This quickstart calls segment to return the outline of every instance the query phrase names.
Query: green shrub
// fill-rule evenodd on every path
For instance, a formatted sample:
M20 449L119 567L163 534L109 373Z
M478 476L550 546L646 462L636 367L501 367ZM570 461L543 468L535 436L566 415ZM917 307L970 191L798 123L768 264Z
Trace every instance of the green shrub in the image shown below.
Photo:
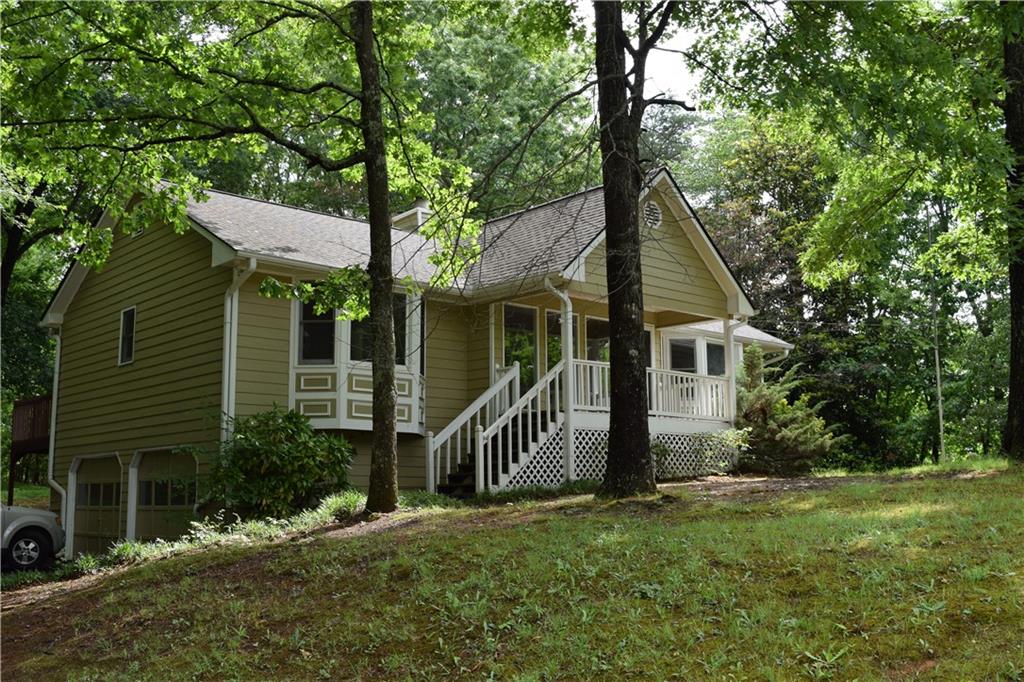
M307 417L275 405L271 410L235 420L232 435L221 445L210 476L210 496L243 518L285 517L299 510L314 506L326 494L348 488L347 475L354 449L343 437L314 431Z
M817 412L821 405L812 406L807 395L792 402L788 397L798 383L794 376L795 366L777 381L766 380L762 350L754 344L744 352L744 376L738 385L736 426L748 431L749 447L741 455L737 469L742 472L781 475L799 475L808 473L838 442Z

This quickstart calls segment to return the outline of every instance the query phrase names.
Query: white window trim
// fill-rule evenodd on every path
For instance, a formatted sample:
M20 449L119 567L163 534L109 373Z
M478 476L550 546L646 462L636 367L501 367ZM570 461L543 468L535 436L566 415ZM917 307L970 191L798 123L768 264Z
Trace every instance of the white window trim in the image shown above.
M705 334L695 331L666 331L662 330L662 349L663 363L666 369L671 369L671 352L670 347L672 339L686 339L695 341L695 347L697 374L707 375L707 344L712 343L724 346L724 339L716 335ZM742 366L743 350L743 344L738 341L733 341L734 367Z
M303 363L301 357L301 342L302 302L297 299L291 299L290 327L291 347L290 354L290 366L295 369L309 370L322 369L327 370L354 367L367 367L373 365L371 360L349 360L351 349L351 321L334 318L335 326L334 330L335 348L333 363ZM395 364L399 369L415 372L418 363L419 325L419 312L418 307L423 300L422 296L414 295L407 291L396 289L394 293L406 295L406 355L405 364ZM416 335L415 342L411 341L414 331Z
M119 331L117 341L117 366L131 365L134 361L136 333L137 327L137 306L133 305L122 309L119 313ZM125 313L130 310L133 311L132 322L132 333L131 356L130 360L124 361L122 357L122 349L124 337L124 319Z
M415 371L414 363L410 361L411 345L412 347L410 332L414 326L418 331L418 311L413 304L414 301L420 301L423 297L415 296L406 290L396 290L392 293L395 295L401 294L405 296L405 316L406 320L405 331L405 361L401 365L396 361L396 367L405 369L411 372ZM343 348L348 349L341 364L348 366L354 366L363 367L372 366L372 360L351 360L351 328L352 320L336 320L339 324L336 328L336 338L341 338L340 332L345 333ZM419 338L417 333L415 344L418 351ZM413 311L415 311L416 321L413 321ZM366 316L363 320L368 320L370 315Z
M304 362L301 357L302 349L301 345L302 313L302 300L292 299L292 330L294 349L294 355L292 359L293 366L304 368L335 368L339 367L338 354L340 350L339 327L336 310L332 309L335 315L334 320L334 354L333 361L329 363L318 363Z
M534 364L535 380L539 380L543 376L539 373L540 367L540 313L543 309L546 313L546 308L519 303L506 301L501 303L501 332L502 347L500 350L500 358L503 367L505 362L505 347L506 337L504 323L504 314L505 306L511 306L531 310L534 316L534 347L533 360ZM523 392L530 387L522 387Z

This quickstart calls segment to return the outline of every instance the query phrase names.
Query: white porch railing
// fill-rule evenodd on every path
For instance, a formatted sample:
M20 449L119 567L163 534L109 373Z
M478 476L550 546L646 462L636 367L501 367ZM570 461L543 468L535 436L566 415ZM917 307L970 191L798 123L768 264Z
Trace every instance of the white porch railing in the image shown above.
M476 491L504 488L506 484L546 440L563 422L561 383L564 362L560 361L555 365L495 421L489 427L477 427L475 448L476 462Z
M508 412L510 408L519 398L519 364L515 362L513 366L498 371L498 380L483 393L446 427L436 435L428 432L426 447L428 462L428 490L435 491L438 482L443 481L462 464L471 462L475 436L478 430L489 427L497 419Z
M730 420L732 415L728 407L728 379L724 377L707 376L678 371L647 368L648 409L651 416L682 417L693 419ZM583 411L606 412L610 407L610 367L608 363L574 359L575 387L574 409Z
M673 417L680 416L701 419L725 420L732 419L728 405L728 379L721 377L692 374L684 372L647 368L649 414L653 415Z

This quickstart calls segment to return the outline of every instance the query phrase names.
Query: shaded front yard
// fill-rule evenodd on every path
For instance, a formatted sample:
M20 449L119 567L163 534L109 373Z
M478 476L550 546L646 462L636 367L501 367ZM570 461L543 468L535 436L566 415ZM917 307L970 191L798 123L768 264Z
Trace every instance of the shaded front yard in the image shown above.
M745 677L763 679L824 678L927 678L1020 679L1024 669L1024 472L1018 471L891 482L829 483L795 490L763 484L721 495L695 484L666 487L659 497L600 504L585 496L480 509L437 509L401 513L367 524L271 545L216 548L113 572L37 602L6 594L3 621L3 678L199 679L516 677L524 679Z

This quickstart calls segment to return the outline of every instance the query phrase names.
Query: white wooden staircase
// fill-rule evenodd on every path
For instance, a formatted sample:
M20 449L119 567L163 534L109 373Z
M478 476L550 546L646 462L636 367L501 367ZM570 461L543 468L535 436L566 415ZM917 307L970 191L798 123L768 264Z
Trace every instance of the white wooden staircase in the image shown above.
M428 489L458 497L468 497L478 492L504 488L516 474L561 427L564 420L562 381L564 362L559 362L523 394L519 392L519 363L507 369L497 382L486 391L441 432L427 435Z

